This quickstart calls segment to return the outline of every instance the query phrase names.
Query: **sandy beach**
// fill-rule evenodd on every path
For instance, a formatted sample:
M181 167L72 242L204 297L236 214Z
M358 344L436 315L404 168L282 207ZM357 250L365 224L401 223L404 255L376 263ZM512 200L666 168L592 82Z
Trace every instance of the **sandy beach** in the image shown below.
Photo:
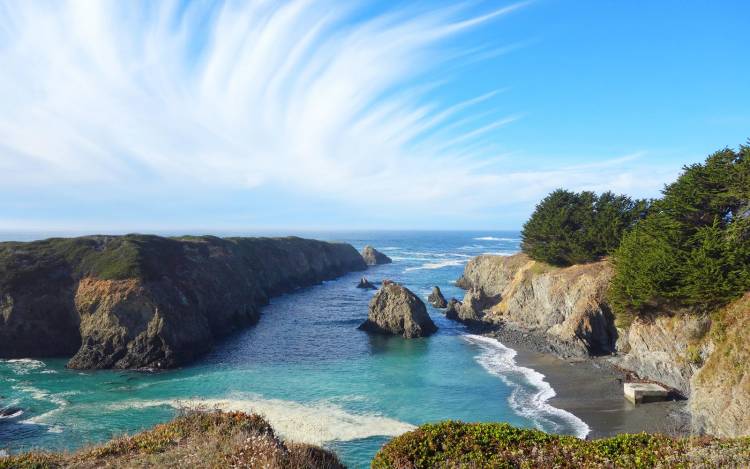
M684 434L687 430L685 408L686 401L668 401L634 405L623 398L623 373L612 366L605 357L589 359L563 359L550 353L540 352L535 340L528 340L529 336L513 331L498 331L486 334L501 341L505 345L517 351L516 361L518 365L531 368L543 374L557 394L548 402L553 406L569 411L584 421L591 429L588 438L598 438L623 433L654 432L673 434Z

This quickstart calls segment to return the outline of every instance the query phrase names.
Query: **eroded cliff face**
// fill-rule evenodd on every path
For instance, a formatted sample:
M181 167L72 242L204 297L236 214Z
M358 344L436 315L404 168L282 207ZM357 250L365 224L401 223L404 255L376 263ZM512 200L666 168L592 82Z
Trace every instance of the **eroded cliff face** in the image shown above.
M742 298L714 315L711 330L706 339L706 348L712 352L705 358L703 366L696 372L691 381L692 391L689 403L694 427L697 431L726 437L745 436L750 435L750 292Z
M620 345L622 354L613 360L621 367L635 372L638 376L665 384L677 390L686 397L691 394L691 378L700 367L703 356L710 354L710 348L703 340L711 325L709 318L705 316L684 314L674 315L665 313L649 317L635 319L624 334Z
M611 313L605 297L607 287L612 275L612 269L606 261L566 268L554 268L530 259L524 253L511 256L482 256L472 259L466 266L464 275L457 283L468 290L460 311L462 318L480 320L531 331L545 336L558 353L565 356L577 356L606 354L614 351L617 338L617 333Z
M532 260L523 254L512 256L481 256L470 260L457 284L468 290L457 315L460 320L490 322L543 335L557 353L564 356L610 354L613 363L646 379L662 383L679 391L688 398L694 431L728 437L750 435L750 300L750 293L711 316L664 311L651 316L636 319L624 329L617 329L605 296L614 270L607 261L561 268L550 267Z
M194 237L175 239L152 236L129 235L121 237L98 236L69 239L54 239L31 243L0 243L0 357L73 356L68 365L75 368L168 368L186 363L209 350L217 338L259 321L259 309L270 297L367 267L359 254L351 245L292 238L238 238Z

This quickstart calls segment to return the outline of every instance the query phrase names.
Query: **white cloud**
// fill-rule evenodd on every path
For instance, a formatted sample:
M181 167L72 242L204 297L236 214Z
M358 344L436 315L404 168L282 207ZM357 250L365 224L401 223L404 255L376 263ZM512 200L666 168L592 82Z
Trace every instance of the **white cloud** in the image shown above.
M396 204L405 211L439 206L447 213L505 202L530 201L556 186L587 188L612 183L623 191L644 185L646 180L613 168L572 168L556 171L507 173L491 162L507 157L493 146L504 126L518 119L517 110L485 119L459 118L460 113L496 97L498 90L482 90L476 97L457 104L438 104L425 98L431 86L440 86L445 77L423 78L437 64L452 57L443 46L445 41L524 6L521 2L469 17L461 7L383 13L365 20L353 20L357 11L350 3L307 0L232 2L211 6L202 2L134 2L80 0L52 2L5 2L0 8L0 165L6 186L81 187L106 184L112 191L137 188L145 180L168 186L209 190L213 188L249 189L269 185L356 203ZM480 45L478 54L488 54Z

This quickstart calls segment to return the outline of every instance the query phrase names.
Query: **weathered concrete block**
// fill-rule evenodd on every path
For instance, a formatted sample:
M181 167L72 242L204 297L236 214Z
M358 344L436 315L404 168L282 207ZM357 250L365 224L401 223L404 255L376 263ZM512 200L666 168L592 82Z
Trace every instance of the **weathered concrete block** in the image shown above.
M624 394L625 398L634 404L638 404L646 402L652 402L666 400L668 396L668 390L658 384L650 383L624 383Z

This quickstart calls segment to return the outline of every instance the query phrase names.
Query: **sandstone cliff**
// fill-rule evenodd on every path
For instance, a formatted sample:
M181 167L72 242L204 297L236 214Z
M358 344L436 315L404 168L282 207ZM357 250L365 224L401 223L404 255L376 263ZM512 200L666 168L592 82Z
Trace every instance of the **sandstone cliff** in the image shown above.
M610 361L642 378L663 383L679 391L689 402L694 431L730 437L750 434L750 338L746 337L750 328L750 294L711 316L663 311L656 312L649 317L639 317L619 330L607 302L606 294L613 270L607 261L561 268L554 268L532 260L522 253L512 256L481 256L470 260L457 284L468 290L457 314L459 320L488 322L541 335L546 339L553 350L562 356L612 354Z
M612 273L610 265L605 261L562 269L554 268L530 259L524 253L511 256L484 255L470 260L458 285L469 289L461 307L460 314L462 318L497 323L537 333L546 337L561 355L594 355L614 352L617 337L617 333L605 295Z
M721 436L750 435L750 336L750 292L744 297L713 315L713 325L710 332L706 337L704 349L708 351L707 357L695 357L696 360L705 360L691 380L692 391L689 404L693 419L693 425L696 430Z
M125 236L95 236L67 239L53 239L29 243L0 243L0 357L73 356L68 365L74 368L126 368L143 367L166 368L186 363L210 349L215 340L231 332L255 323L259 318L259 307L267 303L270 297L333 278L347 272L367 268L361 257L351 245L293 238L234 238L198 237L166 238L155 236L129 235Z
M677 390L684 396L689 396L691 392L691 379L700 366L701 356L707 353L702 340L710 327L710 321L704 316L664 313L634 320L624 333L618 345L620 353L613 361L624 369L631 370L641 377L662 383Z

